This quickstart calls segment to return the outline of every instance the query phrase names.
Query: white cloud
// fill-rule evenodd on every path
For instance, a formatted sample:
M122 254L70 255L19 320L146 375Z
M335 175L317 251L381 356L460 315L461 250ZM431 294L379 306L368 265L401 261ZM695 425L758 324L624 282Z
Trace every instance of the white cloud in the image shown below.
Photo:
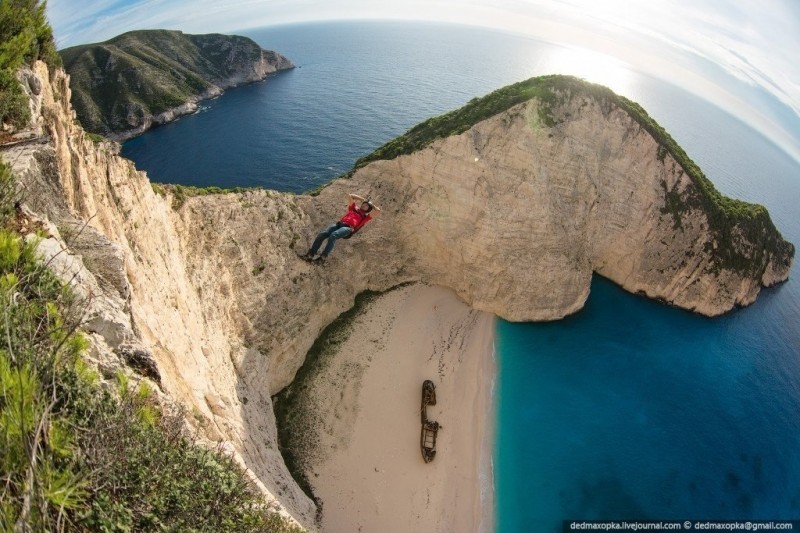
M784 146L794 146L795 157L800 159L800 140L787 129L786 123L800 124L800 63L795 59L800 47L800 3L789 0L729 3L716 0L662 0L658 2L632 2L628 0L381 0L229 0L84 0L78 10L74 0L48 0L48 12L60 47L104 40L133 29L166 28L194 32L228 32L268 25L315 20L380 18L436 20L486 26L598 51L619 58L638 70L669 79L735 113ZM751 103L752 98L732 88L724 73L754 88L768 92L794 112L792 117L775 117Z

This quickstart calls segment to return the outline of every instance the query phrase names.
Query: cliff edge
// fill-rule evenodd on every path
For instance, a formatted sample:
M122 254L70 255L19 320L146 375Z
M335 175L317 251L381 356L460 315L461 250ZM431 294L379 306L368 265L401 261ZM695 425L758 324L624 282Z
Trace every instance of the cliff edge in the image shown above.
M403 260L405 270L417 269L426 281L454 288L469 304L511 320L550 320L579 310L587 296L593 271L629 290L711 317L753 302L761 287L787 279L795 247L782 238L764 207L723 197L669 135L649 117L641 107L607 89L566 76L546 76L506 87L451 113L427 121L358 162L348 187L371 191L391 209L392 225L370 233L381 241L396 242Z
M196 112L199 101L217 96L228 88L261 80L276 71L295 68L289 60L277 52L262 49L250 38L217 34L192 35L170 30L139 30L125 33L106 42L72 47L59 51L70 79L74 107L79 120L86 130L117 140L123 140L139 134L156 125L167 123L183 115Z
M384 290L409 280L451 287L469 304L511 320L552 320L577 311L586 300L593 271L628 289L710 316L753 302L761 288L787 279L795 248L782 239L763 208L722 198L640 112L608 91L563 77L533 80L476 100L452 114L431 119L359 163L348 179L336 180L314 197L264 191L179 197L168 190L155 191L144 174L117 154L117 144L93 141L73 119L67 75L40 64L21 75L32 107L31 141L3 148L1 156L13 166L27 207L50 224L41 248L45 256L70 262L69 280L90 298L85 328L91 344L90 357L106 376L120 366L148 360L145 370L169 396L188 407L193 423L207 440L229 446L268 496L305 526L314 527L317 508L291 478L278 450L271 396L290 384L318 333L366 290ZM320 268L297 259L318 230L341 215L348 191L373 194L384 214L349 241L340 242L327 264Z

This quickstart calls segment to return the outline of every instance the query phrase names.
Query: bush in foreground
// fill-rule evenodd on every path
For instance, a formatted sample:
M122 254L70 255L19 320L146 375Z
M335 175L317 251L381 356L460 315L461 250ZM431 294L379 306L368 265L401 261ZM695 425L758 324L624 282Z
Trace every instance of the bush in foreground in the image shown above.
M269 507L242 470L228 455L198 446L185 427L181 410L161 407L145 383L133 388L121 374L116 387L105 385L80 359L88 344L79 329L84 304L37 257L35 240L25 241L16 231L21 216L14 209L13 184L8 166L0 164L0 376L0 531L137 531L160 530L203 531L299 531Z

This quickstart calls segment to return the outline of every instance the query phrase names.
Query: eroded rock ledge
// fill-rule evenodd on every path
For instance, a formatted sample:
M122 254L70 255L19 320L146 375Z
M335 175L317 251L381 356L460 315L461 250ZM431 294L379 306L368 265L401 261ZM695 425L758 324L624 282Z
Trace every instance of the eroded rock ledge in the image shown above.
M94 299L86 327L99 368L123 364L132 350L155 361L162 389L194 414L194 422L209 441L224 441L253 473L264 491L304 525L313 527L316 508L291 478L278 451L271 396L291 382L316 336L364 290L385 290L400 283L417 280L454 289L468 304L511 320L553 320L574 312L585 303L594 271L626 288L707 315L716 315L753 301L762 287L787 279L795 248L780 237L763 209L730 201L745 214L738 217L708 208L696 176L623 106L572 87L539 93L439 139L422 129L415 149L391 154L392 160L364 160L349 179L337 180L315 197L259 191L189 197L178 208L171 193L156 194L144 173L119 156L113 142L93 142L73 120L67 76L58 70L52 79L42 63L30 75L42 81L39 94L30 93L35 142L5 148L1 156L13 165L29 209L52 223L44 252L70 258L70 270L86 272L73 278ZM370 192L383 206L384 214L353 239L339 243L330 261L322 268L297 260L317 230L340 215L348 191ZM76 233L86 223L90 231Z

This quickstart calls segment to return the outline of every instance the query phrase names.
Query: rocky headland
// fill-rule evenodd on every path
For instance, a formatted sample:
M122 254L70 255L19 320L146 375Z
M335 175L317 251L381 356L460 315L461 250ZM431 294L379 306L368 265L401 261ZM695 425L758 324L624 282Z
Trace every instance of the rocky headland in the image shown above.
M360 162L348 176L311 195L298 196L265 190L177 197L173 189L154 189L145 175L119 155L116 143L91 139L73 119L68 75L40 64L22 74L30 98L34 141L3 148L1 157L12 166L22 192L24 208L47 228L39 250L90 301L85 324L92 360L106 377L122 366L132 366L194 414L192 422L209 442L223 442L248 469L265 495L305 526L315 528L317 508L292 478L279 451L272 397L291 383L317 336L365 290L383 291L411 280L449 288L471 307L511 320L554 320L579 310L587 299L592 273L603 275L628 290L712 317L752 302L762 288L787 279L795 248L783 239L764 208L722 197L673 141L638 106L604 89L567 77L538 78L502 89L447 115L427 121ZM339 217L349 191L372 194L384 209L381 216L351 240L341 243L323 268L297 260L319 228Z
M294 68L292 62L277 52L262 49L250 38L217 34L193 35L171 30L139 30L125 33L106 42L72 47L59 51L70 80L73 106L85 130L117 140L123 140L197 110L200 101L218 96L226 89L262 80L276 71Z

